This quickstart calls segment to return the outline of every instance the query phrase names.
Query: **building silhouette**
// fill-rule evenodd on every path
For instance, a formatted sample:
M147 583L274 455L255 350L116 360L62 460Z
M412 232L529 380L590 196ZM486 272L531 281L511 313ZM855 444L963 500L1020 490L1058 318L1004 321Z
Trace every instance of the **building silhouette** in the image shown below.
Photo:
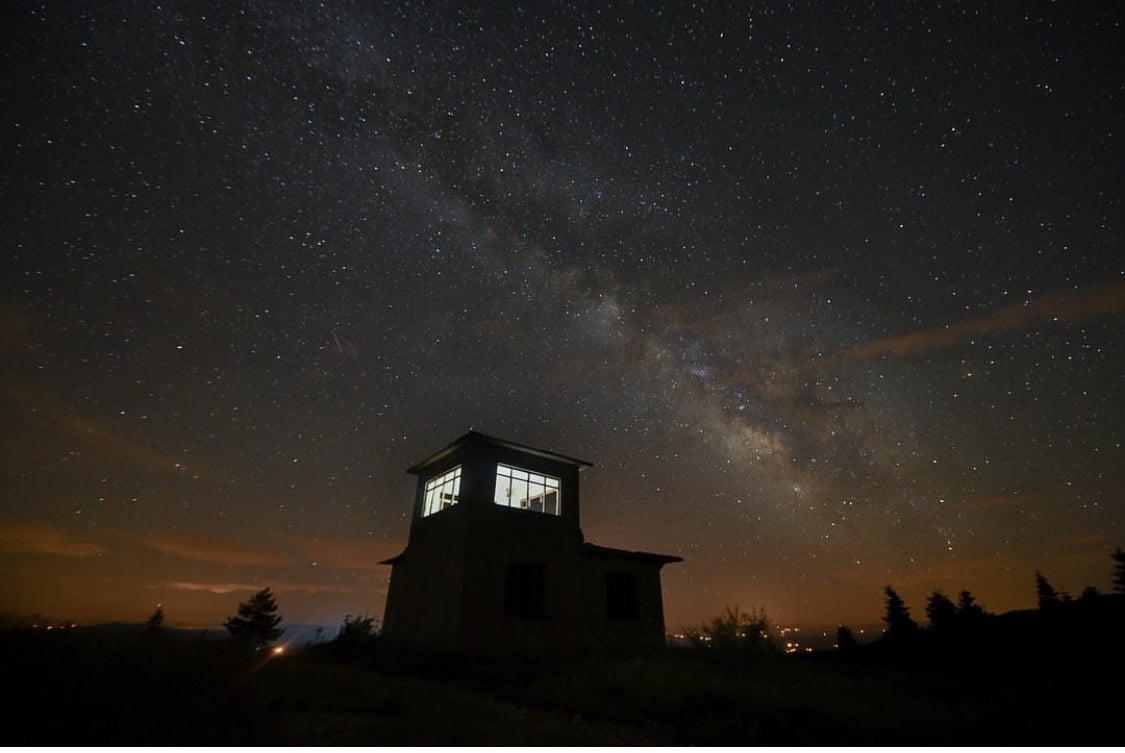
M441 650L514 650L656 644L665 641L660 570L666 564L681 561L681 557L608 548L585 542L580 527L579 476L589 462L471 432L406 470L418 477L408 544L402 553L381 563L392 566L383 627L385 641Z

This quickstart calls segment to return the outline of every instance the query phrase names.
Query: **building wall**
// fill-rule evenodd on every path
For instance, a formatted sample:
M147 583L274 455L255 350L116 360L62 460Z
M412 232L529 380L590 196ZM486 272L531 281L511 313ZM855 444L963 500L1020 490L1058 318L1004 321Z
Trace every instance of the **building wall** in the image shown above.
M592 646L610 644L663 643L664 631L659 559L584 546L580 528L579 465L488 443L470 442L441 453L412 471L419 474L408 547L393 565L384 620L384 635L387 640L440 649L518 650ZM560 516L509 508L493 503L497 462L560 478ZM546 574L545 611L538 616L513 616L506 611L509 569L512 564L544 568ZM462 468L460 498L456 506L422 518L424 482L458 465ZM626 620L607 617L606 571L629 574L634 584L636 615Z
M465 645L480 648L521 648L572 643L582 619L577 608L583 597L577 583L579 536L568 529L567 521L551 516L493 505L488 514L477 521L476 535L471 537L466 560L465 598L461 629ZM546 608L544 618L511 616L506 613L508 565L542 566L546 572Z
M387 605L386 635L389 640L445 649L509 650L556 647L588 647L606 645L659 645L665 640L659 563L627 556L591 555L575 535L567 535L564 522L546 515L494 506L494 513L472 525L453 525L455 508L433 517L445 519L428 529L427 535L413 542L404 559L394 565ZM540 565L546 569L546 614L541 618L510 616L505 610L509 564ZM607 613L606 572L625 573L632 577L636 611L633 618L611 619Z
M385 608L383 634L387 641L429 646L434 648L451 649L457 647L465 580L466 540L464 515L459 515L456 506L440 515L431 517L426 535L416 538L398 562L393 565Z

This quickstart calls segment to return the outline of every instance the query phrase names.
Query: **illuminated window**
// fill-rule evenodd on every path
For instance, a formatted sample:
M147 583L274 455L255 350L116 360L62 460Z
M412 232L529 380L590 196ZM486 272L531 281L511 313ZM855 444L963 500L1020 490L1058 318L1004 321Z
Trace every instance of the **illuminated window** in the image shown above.
M547 585L546 566L541 564L510 563L507 567L505 590L505 616L529 619L544 619L547 615L547 606L546 591Z
M461 478L461 467L459 466L426 482L424 493L423 518L453 506L459 501L459 497Z
M557 516L561 514L560 495L560 479L500 464L497 469L494 502L502 506L533 511Z

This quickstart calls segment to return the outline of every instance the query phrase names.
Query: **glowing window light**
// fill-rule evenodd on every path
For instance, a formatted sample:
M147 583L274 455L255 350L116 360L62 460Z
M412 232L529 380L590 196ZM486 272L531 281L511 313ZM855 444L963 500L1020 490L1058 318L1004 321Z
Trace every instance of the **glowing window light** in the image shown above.
M560 480L557 478L505 465L498 463L497 468L494 501L497 505L547 514L556 516L561 515L560 488Z

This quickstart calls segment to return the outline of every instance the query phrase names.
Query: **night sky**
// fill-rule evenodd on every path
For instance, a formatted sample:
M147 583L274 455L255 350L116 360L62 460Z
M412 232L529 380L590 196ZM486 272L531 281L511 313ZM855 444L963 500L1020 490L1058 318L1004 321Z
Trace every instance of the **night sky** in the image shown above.
M217 626L257 589L272 586L286 623L339 624L347 613L381 618L390 568L376 564L404 547L415 481L404 469L471 429L593 462L582 478L582 528L589 542L683 556L663 571L667 627L692 626L734 604L791 624L878 622L889 583L923 622L926 595L969 589L990 612L1034 606L1037 567L1060 591L1109 590L1113 547L1125 544L1125 235L1122 203L1125 127L1121 3L518 3L468 11L455 2L172 2L11 2L3 10L0 327L0 612L90 621L142 621L162 603L168 625Z

